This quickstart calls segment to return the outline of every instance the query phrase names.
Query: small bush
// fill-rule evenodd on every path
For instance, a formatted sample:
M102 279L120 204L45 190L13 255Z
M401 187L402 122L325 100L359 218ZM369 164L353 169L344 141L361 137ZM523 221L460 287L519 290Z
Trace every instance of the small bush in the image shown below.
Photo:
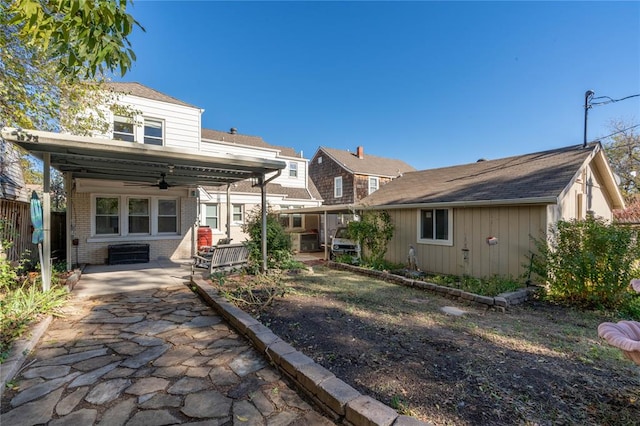
M291 261L293 256L291 238L285 231L278 219L278 215L269 209L267 213L267 220L266 224L267 232L267 268L280 268L281 265ZM250 212L243 227L243 231L248 234L250 239L246 244L249 249L250 271L257 272L262 264L262 219L260 206L258 206Z
M637 277L639 272L635 262L640 256L640 242L636 231L630 228L607 222L600 218L590 217L584 220L559 221L556 227L550 228L547 239L534 240L538 253L531 263L531 269L547 286L547 298L561 303L586 308L609 309L617 310L628 303L630 291L629 283L632 278Z
M425 278L425 280L440 285L448 287L455 288L471 293L490 297L494 297L502 293L511 292L523 288L523 284L514 279L497 276L481 278L466 276L457 277L455 276L438 275Z

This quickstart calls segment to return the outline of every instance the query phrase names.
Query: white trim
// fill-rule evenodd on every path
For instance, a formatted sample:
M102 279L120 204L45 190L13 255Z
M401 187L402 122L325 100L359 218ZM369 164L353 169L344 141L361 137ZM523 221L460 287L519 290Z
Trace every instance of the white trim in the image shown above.
M439 202L427 203L417 203L395 204L367 206L361 205L354 205L353 208L357 210L362 209L382 210L399 209L434 208L444 208L489 206L508 205L527 205L542 204L540 205L558 204L558 197L554 196L546 197L511 199L488 200L468 201Z
M104 239L111 241L116 241L130 239L144 239L148 237L158 237L158 239L170 239L175 236L182 237L181 222L181 204L180 197L164 196L146 196L134 194L125 194L91 193L90 200L90 236L88 240L98 242ZM117 198L118 202L119 234L96 234L96 198ZM150 232L137 234L129 233L128 210L128 202L130 198L145 199L149 199L149 208ZM176 202L176 232L158 232L158 202L161 200L171 200Z
M422 220L422 210L436 210L436 208L425 208L423 209L417 209L416 213L417 219L417 227L416 234L417 243L420 244L436 245L445 246L453 246L453 208L437 208L440 210L447 210L448 238L447 240L421 238ZM434 224L435 222L435 216L434 218Z
M368 179L368 195L369 195L378 190L380 186L379 185L380 182L378 177L373 176L369 176ZM373 191L371 190L372 182L375 182L375 188Z
M342 176L336 176L338 177L334 177L334 198L342 198L344 193L343 188L343 181ZM338 195L338 183L339 181L339 185L340 195Z

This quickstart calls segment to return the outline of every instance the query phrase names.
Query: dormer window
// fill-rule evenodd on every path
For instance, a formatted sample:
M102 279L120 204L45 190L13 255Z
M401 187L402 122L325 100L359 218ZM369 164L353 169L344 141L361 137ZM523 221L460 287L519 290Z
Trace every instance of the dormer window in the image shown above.
M113 139L118 140L131 142L135 141L134 127L133 118L131 117L118 116L114 116L113 133Z
M289 176L295 178L297 178L298 174L298 164L295 162L291 162L289 165Z

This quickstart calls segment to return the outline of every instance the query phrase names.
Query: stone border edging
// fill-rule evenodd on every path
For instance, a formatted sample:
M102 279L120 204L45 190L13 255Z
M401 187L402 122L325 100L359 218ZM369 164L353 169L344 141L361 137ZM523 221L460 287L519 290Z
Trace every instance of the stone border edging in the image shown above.
M8 358L0 365L0 399L4 393L6 386L16 375L19 371L29 353L35 346L51 323L53 318L52 314L47 316L30 329L26 334L25 332L26 337L22 337L16 340L12 343Z
M295 383L296 387L313 400L333 420L345 425L362 426L420 426L429 424L412 417L398 414L394 409L368 396L362 394L329 371L281 339L268 328L248 314L229 302L212 286L199 276L191 275L191 284L195 287L195 291L242 335L249 339L256 348L263 353L276 368Z
M528 287L512 292L502 293L494 297L484 296L464 291L460 289L437 285L437 284L401 276L384 271L380 271L364 268L357 266L331 261L327 261L326 266L336 269L349 271L405 286L410 287L414 287L428 290L448 296L489 306L495 306L503 310L511 306L519 304L528 300L530 296L539 289L536 287Z

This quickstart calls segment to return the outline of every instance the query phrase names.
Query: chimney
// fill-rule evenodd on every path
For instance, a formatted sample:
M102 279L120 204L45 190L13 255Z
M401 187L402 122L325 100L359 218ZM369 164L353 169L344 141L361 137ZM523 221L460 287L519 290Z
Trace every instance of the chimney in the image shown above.
M359 159L363 159L364 157L364 147L362 146L358 146L356 152L357 156Z
M231 134L237 134L237 128L233 127L232 127L229 132Z

